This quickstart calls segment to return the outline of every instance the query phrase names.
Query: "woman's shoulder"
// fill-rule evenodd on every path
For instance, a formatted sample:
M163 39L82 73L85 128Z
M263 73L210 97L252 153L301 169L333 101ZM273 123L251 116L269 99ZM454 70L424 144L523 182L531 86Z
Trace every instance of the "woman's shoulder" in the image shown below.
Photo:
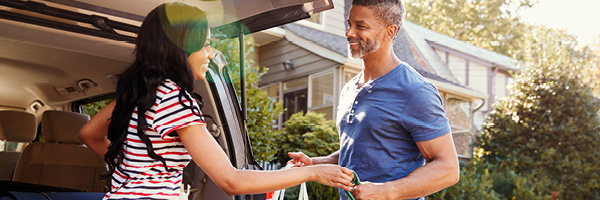
M159 94L160 96L161 92L163 94L175 93L179 91L180 89L180 87L174 82L169 79L166 79L158 86L157 91Z

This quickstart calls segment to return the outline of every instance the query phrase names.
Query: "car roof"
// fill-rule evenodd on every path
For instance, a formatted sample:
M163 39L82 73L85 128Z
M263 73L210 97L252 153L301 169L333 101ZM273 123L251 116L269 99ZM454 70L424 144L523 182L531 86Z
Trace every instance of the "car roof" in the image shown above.
M22 110L36 112L31 106L36 101L52 107L66 105L70 102L114 92L116 81L115 76L127 67L132 60L134 45L129 41L100 37L22 20L10 18L13 14L69 25L93 29L91 25L62 19L57 17L38 13L34 10L20 9L0 4L0 37L0 109ZM251 1L237 0L205 1L183 1L204 8L212 18L219 17L218 12L225 12L226 17L221 16L221 20L212 20L213 36L217 32L220 37L235 37L239 35L236 23L241 21L246 23L245 34L262 30L308 17L313 12L319 12L323 9L332 9L333 3L329 0L323 0L313 3L308 0L265 0ZM67 0L38 1L50 7L86 14L97 15L119 22L139 27L146 13L164 1L156 0L107 1L103 0ZM86 89L80 86L90 81L98 86ZM117 30L118 33L130 37L135 37L135 34ZM293 16L289 18L282 17L286 15ZM13 1L19 3L25 1ZM265 12L259 12L261 8Z

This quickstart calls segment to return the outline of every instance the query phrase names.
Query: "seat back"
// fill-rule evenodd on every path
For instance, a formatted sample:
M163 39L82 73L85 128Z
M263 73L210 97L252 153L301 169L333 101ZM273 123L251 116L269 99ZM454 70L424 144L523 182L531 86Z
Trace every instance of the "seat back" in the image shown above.
M3 140L11 142L32 142L35 138L37 127L37 121L35 115L26 112L18 111L9 111L5 110L0 112L0 140ZM0 151L0 180L11 180L21 152L11 151Z
M89 120L89 116L80 113L60 111L46 111L42 117L42 132L45 142L33 143L28 146L23 152L15 170L13 181L76 189L91 192L105 192L106 180L100 180L98 175L107 171L106 165L103 160L82 144L77 135L82 126Z

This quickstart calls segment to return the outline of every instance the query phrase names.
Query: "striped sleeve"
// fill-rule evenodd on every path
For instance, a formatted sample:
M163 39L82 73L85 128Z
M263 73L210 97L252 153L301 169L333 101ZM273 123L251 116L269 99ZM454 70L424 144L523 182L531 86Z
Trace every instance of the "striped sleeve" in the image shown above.
M153 122L153 127L160 135L164 139L175 139L167 134L177 130L189 126L199 124L205 124L202 118L196 114L201 114L197 103L193 99L191 103L183 97L180 103L179 98L180 88L173 84L169 85L162 84L158 89L157 94L157 102L159 101L155 111ZM184 107L184 105L192 105L196 111L192 112L192 109Z

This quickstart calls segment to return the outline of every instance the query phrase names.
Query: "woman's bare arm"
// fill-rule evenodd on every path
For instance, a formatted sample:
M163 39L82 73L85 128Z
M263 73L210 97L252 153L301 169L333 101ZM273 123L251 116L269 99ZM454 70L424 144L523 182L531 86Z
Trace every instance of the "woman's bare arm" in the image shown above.
M277 190L294 186L307 181L314 181L331 186L350 190L353 186L351 182L353 175L351 170L335 165L321 165L272 171L238 170L232 166L227 156L213 138L204 125L194 125L177 130L178 134L187 150L190 154L197 165L202 168L217 185L229 195L242 194L262 193Z
M110 142L107 138L108 128L113 110L116 103L117 102L113 101L103 108L88 121L81 129L78 134L79 139L81 139L87 147L91 149L94 153L103 158L107 151Z

